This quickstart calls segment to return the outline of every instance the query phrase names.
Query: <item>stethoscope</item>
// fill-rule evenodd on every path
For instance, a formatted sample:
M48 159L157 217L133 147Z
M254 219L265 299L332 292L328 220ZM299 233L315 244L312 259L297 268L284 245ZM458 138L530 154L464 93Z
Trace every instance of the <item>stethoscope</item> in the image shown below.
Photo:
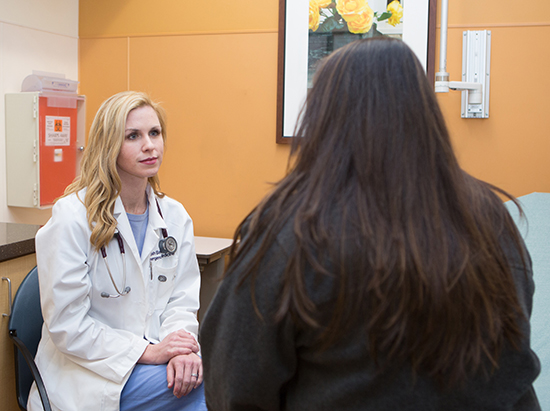
M114 235L118 243L123 262L123 281L124 287L122 291L120 291L114 279L107 261L107 255L105 247L101 247L101 253L107 269L110 278L116 293L112 295L106 292L102 292L100 295L104 298L117 298L126 295L131 291L131 287L126 285L126 269L125 250L123 241L118 231ZM159 240L159 250L164 255L171 255L175 253L177 249L177 242L175 238L168 235L166 228L161 228L163 238ZM157 199L155 198L156 203L159 214L164 219Z

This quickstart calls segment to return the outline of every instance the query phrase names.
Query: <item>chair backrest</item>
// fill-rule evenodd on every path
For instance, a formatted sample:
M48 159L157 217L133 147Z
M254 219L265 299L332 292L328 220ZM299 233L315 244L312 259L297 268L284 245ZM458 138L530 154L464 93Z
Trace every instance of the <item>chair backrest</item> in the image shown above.
M34 359L40 339L43 321L41 310L37 268L35 267L29 273L23 281L18 289L13 302L9 325L10 336L14 335L24 343ZM16 371L16 385L19 404L22 409L26 409L27 400L34 378L20 350L16 349L15 363Z

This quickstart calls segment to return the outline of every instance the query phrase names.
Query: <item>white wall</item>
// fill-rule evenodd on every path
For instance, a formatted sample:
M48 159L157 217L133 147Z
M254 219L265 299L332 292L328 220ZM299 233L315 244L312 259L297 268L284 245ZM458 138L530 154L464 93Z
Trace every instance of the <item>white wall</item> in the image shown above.
M32 224L44 224L50 217L52 211L12 207L7 207L6 188L5 112L5 101L3 96L7 93L20 92L23 79L34 70L65 74L67 79L78 80L78 0L0 0L0 222L14 222Z

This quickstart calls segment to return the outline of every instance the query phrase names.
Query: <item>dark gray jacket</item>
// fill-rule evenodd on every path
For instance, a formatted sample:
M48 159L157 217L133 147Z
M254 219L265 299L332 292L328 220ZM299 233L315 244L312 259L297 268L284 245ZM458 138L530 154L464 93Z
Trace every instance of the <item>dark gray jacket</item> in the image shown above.
M520 350L505 349L501 356L498 370L487 380L480 377L469 380L464 388L442 393L429 378L421 375L414 382L410 367L401 367L376 374L366 344L367 339L359 325L327 351L319 352L314 348L317 331L296 325L290 318L275 324L269 317L274 312L280 290L281 276L294 242L291 224L287 224L270 249L260 270L256 283L256 296L258 307L265 319L260 319L253 308L249 281L237 288L239 273L238 267L222 282L201 326L200 337L202 348L207 406L214 411L239 410L284 410L307 411L386 410L390 411L415 410L423 411L436 410L448 411L459 410L540 410L532 385L540 370L538 358L530 348L529 323L523 322L522 327L525 337ZM529 319L534 289L530 261L527 254L528 274L523 271L518 250L507 248L522 308ZM327 278L319 283L312 282L313 273L307 271L308 292L320 310L330 314L332 307L331 280Z

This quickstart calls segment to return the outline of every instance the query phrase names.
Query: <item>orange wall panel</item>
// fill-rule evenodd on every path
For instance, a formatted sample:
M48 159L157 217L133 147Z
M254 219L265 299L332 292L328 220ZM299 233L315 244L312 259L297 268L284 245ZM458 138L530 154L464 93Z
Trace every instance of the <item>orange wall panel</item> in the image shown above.
M449 11L448 18L450 26L455 25L504 25L533 24L544 24L548 25L550 22L550 2L542 0L538 0L522 3L516 1L506 0L486 0L482 1L478 0L453 0L449 2ZM440 10L440 0L438 2L438 10ZM439 23L440 12L438 12L438 25Z
M540 44L550 44L550 27L491 27L490 115L488 119L462 119L460 115L461 93L456 91L438 95L461 165L473 175L497 185L517 196L537 191L550 192L550 167L547 160L550 147L547 131L550 127L547 102L550 91L550 80L545 73L550 63L550 54L537 51ZM462 68L462 35L464 30L450 28L448 36L447 70L453 80L460 80Z
M178 0L145 1L80 0L80 68L81 92L88 97L88 126L102 100L127 88L146 91L162 102L168 113L168 147L160 175L163 190L184 204L194 220L196 235L230 237L239 222L269 189L269 182L277 181L284 175L289 147L275 144L276 120L278 0L243 0L204 2L190 2ZM550 3L538 0L521 9L516 2L463 0L449 2L448 70L453 80L461 79L462 31L491 29L492 35L490 119L461 119L460 114L460 92L438 95L461 166L475 176L498 185L518 196L535 191L550 191L550 169L548 165L550 116L546 113L550 84L544 69L550 65L546 44L550 44Z
M102 102L112 95L121 91L127 90L128 84L128 39L124 38L116 38L114 39L80 39L79 44L79 74L80 84L79 93L86 95L87 100L86 113L86 132L87 134L97 110Z
M147 37L130 39L130 89L146 91L164 104L168 115L168 140L165 158L160 174L162 188L166 193L182 202L194 220L197 233L201 235L231 237L237 225L269 189L269 182L278 180L284 175L289 147L275 145L276 99L277 33L221 35Z
M246 0L212 1L164 0L153 2L149 0L115 1L108 0L79 0L79 34L81 38L138 35L154 35L174 33L214 32L260 30L277 30L278 0Z

